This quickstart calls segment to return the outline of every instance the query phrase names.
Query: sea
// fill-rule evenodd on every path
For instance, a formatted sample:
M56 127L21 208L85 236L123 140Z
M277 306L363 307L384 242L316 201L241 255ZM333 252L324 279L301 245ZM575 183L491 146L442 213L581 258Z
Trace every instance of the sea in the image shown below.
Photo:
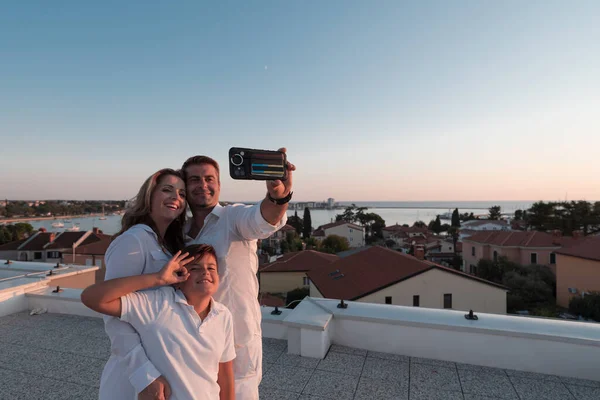
M528 209L535 201L452 201L436 202L432 201L422 202L392 202L388 201L372 202L365 202L339 201L340 209L310 209L311 219L313 228L335 221L336 215L344 212L344 207L353 204L359 207L367 207L366 212L372 212L381 216L387 225L400 224L407 224L411 225L416 221L420 220L428 223L438 215L450 213L457 207L460 213L472 213L477 216L486 216L489 208L496 205L500 206L503 214L510 215L519 209ZM67 221L58 217L56 220L28 221L36 230L42 226L49 231L58 232L63 231L73 226L79 226L81 231L91 230L95 226L107 234L113 234L120 231L121 215L107 215L105 220L101 220L97 217L73 218ZM303 219L304 209L290 209L287 216L293 216L296 211L299 217ZM58 221L64 222L64 228L53 228L52 224Z

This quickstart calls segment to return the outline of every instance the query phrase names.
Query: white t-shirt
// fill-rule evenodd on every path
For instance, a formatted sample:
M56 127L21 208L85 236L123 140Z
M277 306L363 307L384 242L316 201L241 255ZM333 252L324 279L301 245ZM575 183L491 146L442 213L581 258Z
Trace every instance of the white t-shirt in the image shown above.
M258 265L257 248L257 239L265 239L283 227L287 221L287 215L276 225L272 225L263 219L259 203L252 206L237 204L224 207L217 205L205 219L203 227L195 238L188 236L191 220L187 224L184 231L186 244L210 244L215 248L217 256L220 281L219 289L214 296L215 300L225 305L233 315L234 321L234 333L236 346L243 346L261 335L261 313L258 298L258 292L259 288L257 276Z
M159 289L135 292L121 298L122 302L122 310L121 319L132 325L138 332L149 359L169 383L172 391L171 400L218 399L220 389L217 383L219 363L231 361L235 358L232 318L230 313L225 306L211 299L211 310L204 320L200 319L193 306L189 305L183 293L170 287L163 287Z

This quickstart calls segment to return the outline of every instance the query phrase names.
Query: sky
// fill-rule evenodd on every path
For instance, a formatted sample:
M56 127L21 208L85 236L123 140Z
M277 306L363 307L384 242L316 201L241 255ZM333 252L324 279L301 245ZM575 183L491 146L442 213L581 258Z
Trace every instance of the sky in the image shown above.
M107 1L29 1L0 3L0 199L130 199L150 174L164 167L178 168L189 156L203 154L214 158L222 165L222 201L255 201L265 196L264 182L233 181L228 175L228 148L288 149L288 159L298 167L294 175L294 200L322 200L331 197L341 201L547 200L570 199L600 200L600 1L527 1L315 1Z

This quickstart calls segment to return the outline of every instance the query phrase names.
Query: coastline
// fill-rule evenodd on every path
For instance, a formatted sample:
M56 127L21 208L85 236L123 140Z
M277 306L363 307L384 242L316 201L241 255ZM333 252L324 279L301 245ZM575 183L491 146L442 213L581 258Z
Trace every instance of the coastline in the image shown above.
M32 221L55 220L69 219L80 218L87 218L91 217L102 216L102 213L97 213L93 214L70 215L60 216L54 216L38 217L40 216L32 217L26 217L12 218L0 219L0 223L6 223L6 224L23 222Z

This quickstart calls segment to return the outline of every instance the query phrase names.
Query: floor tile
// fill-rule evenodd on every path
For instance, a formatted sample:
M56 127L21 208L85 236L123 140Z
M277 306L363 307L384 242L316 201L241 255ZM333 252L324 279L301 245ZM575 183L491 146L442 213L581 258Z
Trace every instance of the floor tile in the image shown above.
M410 395L410 400L463 400L463 394L459 391L450 391L438 390L431 388L425 388L411 388Z
M410 357L403 355L394 354L368 351L367 354L367 358L377 358L394 361L401 362L410 362Z
M433 389L447 391L461 391L460 382L456 368L450 368L421 364L411 364L410 371L410 379L411 391L413 387L421 389Z
M316 371L310 379L303 392L303 394L314 395L333 398L337 400L352 400L360 378L349 375L324 371Z
M267 388L269 387L277 389L300 393L301 393L313 373L314 370L289 366L285 366L280 364L281 365L275 365L264 374L261 383L261 387Z
M507 399L519 399L508 376L495 373L491 373L471 370L459 370L458 372L460 379L463 393L469 394Z
M333 352L330 351L324 359L320 361L316 368L320 370L339 373L356 376L360 376L362 371L363 365L365 361L365 357L357 355Z
M373 399L382 400L408 400L409 392L409 388L408 381L404 382L392 381L366 377L363 375L360 379L354 400L375 400Z
M577 400L596 400L600 399L600 387L594 387L575 385L567 384L566 387L573 395Z
M547 400L571 400L575 399L564 384L560 382L555 382L546 380L532 379L511 376L510 379L521 400L538 400L542 399Z
M430 365L446 367L451 368L455 368L456 364L453 362L446 361L434 359L415 357L410 357L412 363Z
M398 382L406 384L408 387L409 375L409 363L404 363L387 360L371 358L367 358L364 364L362 374L363 377L373 378L382 380Z
M367 354L367 350L359 349L354 348L346 346L333 344L330 348L330 351L356 355L366 356Z

